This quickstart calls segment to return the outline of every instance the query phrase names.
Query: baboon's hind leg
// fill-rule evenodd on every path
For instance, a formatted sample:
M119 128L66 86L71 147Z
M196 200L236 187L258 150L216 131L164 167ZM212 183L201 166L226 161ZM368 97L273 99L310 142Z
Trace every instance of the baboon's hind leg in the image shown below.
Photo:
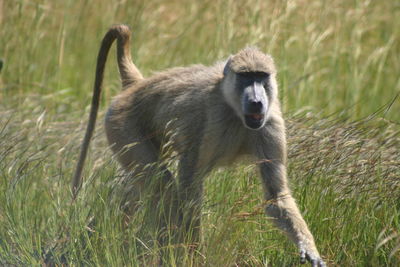
M168 194L172 194L171 190L174 184L174 180L172 175L164 165L159 162L159 152L157 148L150 139L146 138L136 130L122 130L116 127L106 121L107 136L112 148L116 154L119 162L127 173L122 180L121 196L122 196L121 206L128 217L133 215L138 208L141 207L140 203L147 199L151 199L151 205L161 205L163 200ZM133 129L138 129L132 126Z
M130 142L119 148L118 160L127 172L122 185L123 192L122 197L121 206L126 215L126 223L132 222L131 218L143 210L144 220L141 229L141 238L156 240L160 248L159 263L167 262L168 256L170 252L168 245L174 233L169 230L177 228L171 225L175 224L177 208L175 182L171 173L163 164L159 162L159 154L155 146L150 140L142 141L137 141L144 138L131 138ZM144 210L139 209L144 208Z

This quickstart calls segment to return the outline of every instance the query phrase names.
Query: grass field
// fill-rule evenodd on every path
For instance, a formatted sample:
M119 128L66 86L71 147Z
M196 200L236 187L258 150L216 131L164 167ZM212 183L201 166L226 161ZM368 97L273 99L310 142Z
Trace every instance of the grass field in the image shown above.
M179 1L144 0L128 1L84 0L80 1L20 0L0 1L0 58L2 63L0 84L0 265L36 266L51 262L60 265L85 266L151 266L157 257L157 251L140 238L145 216L138 215L127 229L123 229L122 214L109 198L112 194L114 181L122 174L106 143L101 119L111 98L121 89L114 53L109 56L100 119L85 168L85 184L76 203L71 205L70 182L88 113L97 52L102 37L111 24L126 23L133 29L132 54L134 61L146 76L169 67L196 63L211 64L247 45L255 45L274 56L279 72L280 96L287 121L289 150L288 170L292 191L313 234L321 254L329 266L400 266L400 3L391 0L373 1L322 0L318 1L233 0ZM169 258L170 266L191 266L201 262L207 266L295 266L299 264L297 248L267 221L262 211L262 193L254 164L250 163L225 170L216 170L207 179L202 221L204 240L196 260Z

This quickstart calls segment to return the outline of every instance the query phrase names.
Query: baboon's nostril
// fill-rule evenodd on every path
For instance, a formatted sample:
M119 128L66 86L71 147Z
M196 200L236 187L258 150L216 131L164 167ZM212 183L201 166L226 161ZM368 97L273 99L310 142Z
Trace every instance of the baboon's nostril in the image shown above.
M249 103L249 111L252 113L261 113L263 105L261 101L255 100L250 100Z

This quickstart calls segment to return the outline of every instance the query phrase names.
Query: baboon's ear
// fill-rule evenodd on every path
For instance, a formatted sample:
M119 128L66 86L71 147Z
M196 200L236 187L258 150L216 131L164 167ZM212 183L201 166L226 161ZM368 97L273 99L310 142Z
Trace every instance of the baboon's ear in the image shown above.
M232 57L231 55L226 62L223 72L223 73L225 77L228 73L230 69L230 65Z

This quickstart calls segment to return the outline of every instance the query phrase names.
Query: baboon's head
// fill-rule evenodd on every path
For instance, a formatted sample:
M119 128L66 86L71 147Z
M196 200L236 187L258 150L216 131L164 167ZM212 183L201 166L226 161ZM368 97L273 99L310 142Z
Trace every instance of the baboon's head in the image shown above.
M277 87L275 77L276 71L272 57L261 52L255 48L245 48L229 58L224 69L224 79L222 84L222 88L225 99L228 103L235 111L247 128L255 130L262 128L265 124L268 118L268 113L271 102L277 97Z

